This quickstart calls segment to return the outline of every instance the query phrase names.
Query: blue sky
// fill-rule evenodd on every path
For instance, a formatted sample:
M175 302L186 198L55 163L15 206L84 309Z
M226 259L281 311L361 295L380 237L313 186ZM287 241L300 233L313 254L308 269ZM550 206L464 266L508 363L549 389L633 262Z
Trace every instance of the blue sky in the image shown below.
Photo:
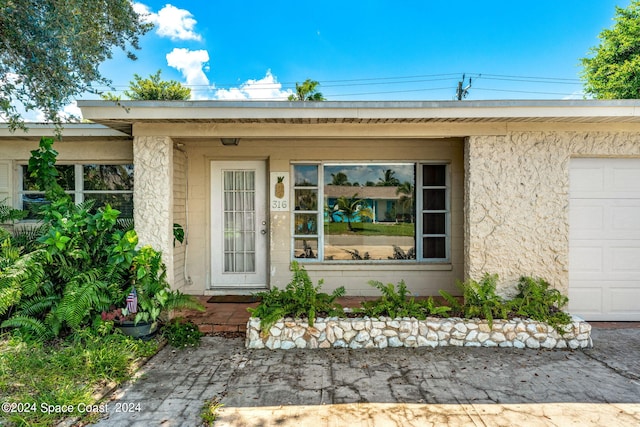
M320 90L328 100L450 100L454 98L456 85L464 73L474 79L466 99L548 99L581 98L580 61L597 42L601 30L612 25L616 5L626 7L630 0L545 0L529 1L507 0L338 1L277 1L265 2L243 1L145 1L135 3L137 10L146 12L156 27L142 39L137 61L133 62L120 53L100 67L103 74L112 80L117 92L125 90L134 73L146 77L161 68L163 79L175 79L192 88L194 99L285 99L297 82L310 78L321 83Z

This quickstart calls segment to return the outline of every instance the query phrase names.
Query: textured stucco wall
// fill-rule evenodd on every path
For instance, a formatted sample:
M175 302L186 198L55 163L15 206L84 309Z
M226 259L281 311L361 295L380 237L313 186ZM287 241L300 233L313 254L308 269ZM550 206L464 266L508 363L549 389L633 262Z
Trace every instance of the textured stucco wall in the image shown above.
M163 259L167 267L167 277L173 282L173 235L172 231L173 217L173 141L167 137L135 137L133 142L134 172L134 219L140 245L150 245L163 252Z
M569 164L571 157L640 157L640 134L624 132L559 132L512 132L504 136L483 136L467 138L465 145L465 204L467 208L465 222L465 276L478 279L485 273L499 273L502 292L508 295L521 275L541 276L564 293L568 293L569 199Z

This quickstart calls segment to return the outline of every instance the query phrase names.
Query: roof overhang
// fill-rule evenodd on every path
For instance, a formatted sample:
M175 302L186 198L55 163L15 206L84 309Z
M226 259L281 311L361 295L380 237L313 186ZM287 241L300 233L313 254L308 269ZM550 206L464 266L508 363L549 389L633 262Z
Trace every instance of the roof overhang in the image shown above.
M423 124L427 123L454 124L540 123L550 122L565 123L640 123L640 100L521 100L475 101L335 101L311 102L268 101L121 101L117 103L110 101L77 101L84 118L131 135L133 124L174 124L178 123L207 124L261 124L294 125L353 124Z
M129 139L130 135L104 125L95 123L70 123L62 125L61 135L63 140L70 139L84 139L88 138L95 139ZM26 130L20 129L12 131L7 123L0 123L0 138L9 138L21 140L30 140L39 139L42 137L50 137L55 138L55 125L48 123L25 123Z

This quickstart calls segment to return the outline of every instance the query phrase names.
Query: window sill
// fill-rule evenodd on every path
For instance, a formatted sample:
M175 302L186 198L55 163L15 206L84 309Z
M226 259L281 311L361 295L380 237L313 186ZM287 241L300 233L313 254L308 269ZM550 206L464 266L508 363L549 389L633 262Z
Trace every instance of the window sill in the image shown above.
M437 263L417 262L367 262L359 262L345 261L343 262L336 261L332 262L299 262L308 271L326 271L338 269L344 271L360 271L364 270L369 271L450 271L454 269L450 262Z

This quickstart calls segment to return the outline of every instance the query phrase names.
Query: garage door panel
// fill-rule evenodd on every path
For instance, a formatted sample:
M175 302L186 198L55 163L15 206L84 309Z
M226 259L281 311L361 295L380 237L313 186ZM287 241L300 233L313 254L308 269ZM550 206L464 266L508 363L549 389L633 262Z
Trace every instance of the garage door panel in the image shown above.
M631 197L636 198L640 193L640 169L633 165L636 164L635 159L629 159L627 162L623 161L621 165L612 165L611 172L612 181L605 186L605 188L617 193L626 193L621 196L626 198Z
M579 313L580 316L586 318L602 312L602 296L603 292L601 286L599 285L596 287L590 288L586 287L578 288L571 288L569 291L569 311L572 313Z
M635 206L613 206L609 208L611 211L611 227L613 231L622 231L626 233L635 232L635 236L640 236L640 202Z
M614 273L618 272L625 273L636 273L640 278L640 247L618 247L611 247L611 272Z
M569 310L587 320L612 320L627 321L640 320L640 159L572 159L570 164L569 215Z
M572 206L569 213L569 218L571 226L571 237L578 238L591 238L594 232L599 233L603 232L603 228L605 224L605 211L604 206L585 205L584 203L581 203L576 206Z
M588 274L603 272L603 249L600 247L574 247L570 252L570 264L572 269L572 273L590 273Z
M609 289L610 311L617 314L630 314L637 313L639 308L638 306L640 302L640 288L624 286L625 287L612 287Z
M595 191L601 192L604 191L604 172L600 166L588 164L584 165L577 165L575 160L591 160L589 159L575 159L572 162L572 168L570 171L570 178L572 194L585 193L590 194Z

